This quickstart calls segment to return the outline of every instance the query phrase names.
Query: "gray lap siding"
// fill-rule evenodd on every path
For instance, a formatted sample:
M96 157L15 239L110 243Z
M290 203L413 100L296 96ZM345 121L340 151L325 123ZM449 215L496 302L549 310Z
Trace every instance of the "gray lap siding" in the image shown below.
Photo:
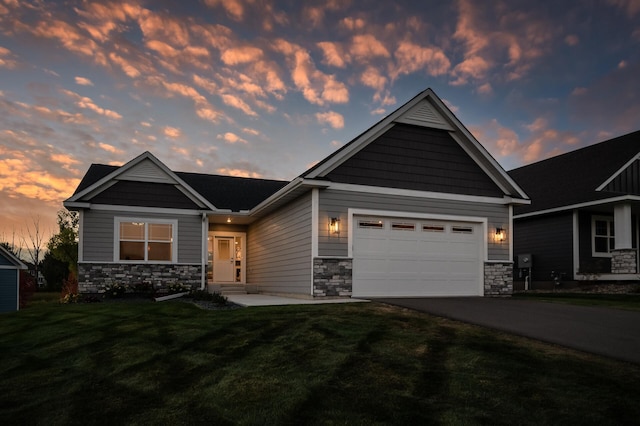
M260 219L249 226L247 236L247 284L262 292L293 293L298 294L311 295L311 276L312 272L311 245L311 192L295 200L284 207Z
M348 256L348 209L352 208L440 215L466 216L487 218L489 234L497 227L508 227L509 221L509 209L506 205L484 203L434 199L342 191L328 189L319 192L319 243L318 252L319 256L338 257ZM489 236L488 253L488 260L509 260L509 240L512 234L507 228L507 239L501 243L494 243ZM329 237L328 220L332 217L340 218L340 235Z
M194 215L177 215L131 212L125 210L117 211L95 210L85 210L83 214L83 228L82 243L83 251L82 262L114 262L114 223L115 217L124 217L177 220L178 224L177 240L178 246L178 263L191 264L200 264L202 260L202 232L201 217Z

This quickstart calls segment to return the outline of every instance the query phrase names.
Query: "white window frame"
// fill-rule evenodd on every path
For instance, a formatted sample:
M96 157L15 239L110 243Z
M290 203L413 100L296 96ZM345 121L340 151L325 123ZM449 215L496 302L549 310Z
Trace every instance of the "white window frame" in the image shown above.
M611 230L614 229L614 218L611 216L605 216L591 215L591 241L592 257L612 257L611 249L610 244L610 239L613 238L615 239L615 235L611 235ZM596 234L596 221L603 221L607 222L607 235L598 235L597 238L607 238L607 252L596 252L595 248Z
M177 263L178 253L178 220L172 219L149 218L135 217L114 217L114 262L121 263L149 263L168 264ZM145 248L149 243L149 237L148 224L163 224L172 226L171 259L167 261L161 260L148 260L148 250L145 250L145 260L120 260L120 224L124 222L136 222L145 224L144 237Z

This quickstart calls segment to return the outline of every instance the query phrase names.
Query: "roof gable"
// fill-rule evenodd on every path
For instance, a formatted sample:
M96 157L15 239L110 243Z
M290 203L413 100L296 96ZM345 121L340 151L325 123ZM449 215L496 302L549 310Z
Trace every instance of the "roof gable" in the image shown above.
M630 195L634 192L613 190L618 189L638 187L638 174L634 175L636 157L640 146L640 131L628 134L538 162L512 170L509 173L527 193L532 201L530 205L517 207L515 213L519 215L538 212L602 200L618 196L623 192Z
M301 175L301 177L309 179L326 179L331 173L394 127L406 124L432 129L438 129L446 131L462 150L501 191L500 195L523 199L527 199L527 195L515 182L488 152L471 134L431 89L427 89L415 97L366 131Z
M18 269L27 269L27 267L21 260L8 250L4 247L0 245L0 266L12 266Z
M640 195L640 153L638 153L626 164L604 182L601 186L596 189L599 191L605 191L626 194Z
M196 207L204 208L215 210L215 206L181 179L162 162L148 152L144 153L120 167L104 166L97 166L93 172L89 171L74 194L64 202L65 206L70 206L77 202L87 202L122 181L147 182L172 185L190 199ZM95 180L91 183L89 177Z
M333 182L397 188L435 192L494 197L503 197L503 192L472 159L451 136L449 131L399 123L352 156L335 169L328 173L325 178Z

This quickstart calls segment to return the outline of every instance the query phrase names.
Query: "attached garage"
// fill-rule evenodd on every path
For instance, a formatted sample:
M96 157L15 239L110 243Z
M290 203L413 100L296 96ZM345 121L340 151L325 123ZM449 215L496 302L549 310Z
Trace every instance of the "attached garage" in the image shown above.
M432 296L483 296L484 231L485 225L481 222L394 217L370 216L353 216L353 297L409 297Z

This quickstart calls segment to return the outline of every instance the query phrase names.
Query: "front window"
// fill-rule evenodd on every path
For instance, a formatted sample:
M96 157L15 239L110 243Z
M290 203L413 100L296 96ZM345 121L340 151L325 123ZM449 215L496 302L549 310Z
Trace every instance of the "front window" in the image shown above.
M116 260L125 261L175 262L175 233L177 229L176 221L149 220L134 220L123 218L116 218L117 246Z
M594 216L592 219L592 255L595 257L611 257L611 252L615 247L615 243L614 222L612 217Z

